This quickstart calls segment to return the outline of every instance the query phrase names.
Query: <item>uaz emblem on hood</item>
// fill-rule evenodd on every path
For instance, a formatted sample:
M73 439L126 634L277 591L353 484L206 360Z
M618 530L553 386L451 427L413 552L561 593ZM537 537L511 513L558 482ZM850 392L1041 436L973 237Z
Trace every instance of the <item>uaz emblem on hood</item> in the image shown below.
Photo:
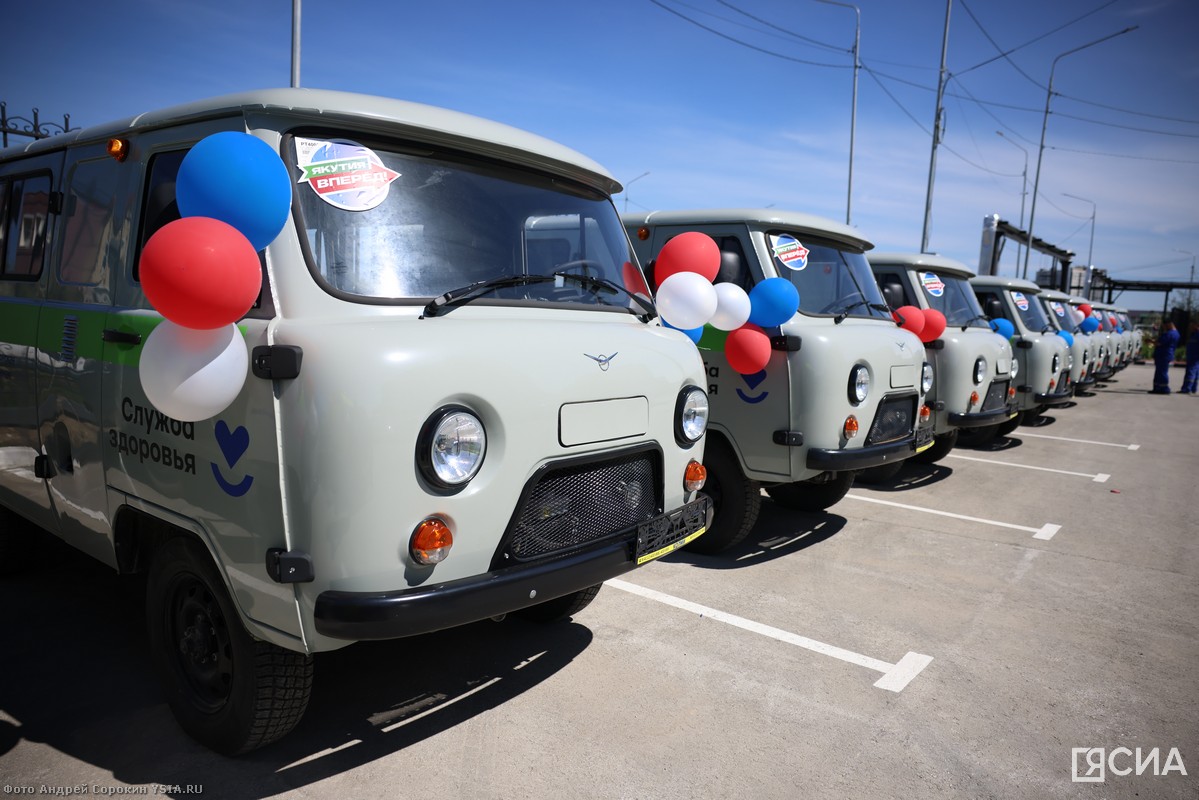
M898 341L894 341L900 352L907 353L906 346L907 342Z
M615 352L609 356L600 355L596 356L584 353L585 356L595 361L599 366L602 371L607 371L611 360L617 356L619 352Z

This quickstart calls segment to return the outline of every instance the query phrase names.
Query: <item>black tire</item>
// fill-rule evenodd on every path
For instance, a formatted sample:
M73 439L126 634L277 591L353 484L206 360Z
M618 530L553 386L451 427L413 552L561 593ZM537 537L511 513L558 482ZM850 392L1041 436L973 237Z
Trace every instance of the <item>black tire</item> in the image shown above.
M913 456L913 460L923 463L935 463L943 459L958 444L960 429L955 428L946 433L935 436L933 446Z
M966 447L979 448L989 445L999 434L1000 425L991 425L982 427L960 429L957 445ZM1013 419L1019 420L1019 415ZM1009 422L1002 425L1011 424Z
M903 461L892 462L858 471L854 481L859 481L865 484L877 484L887 482L891 480L899 473L903 466Z
M1015 431L1018 427L1034 418L1038 412L1028 411L1018 412L1015 417L1000 424L995 426L996 436L1006 436Z
M823 511L840 501L853 485L856 473L851 470L835 473L831 480L821 482L805 481L775 485L767 488L767 492L774 501L787 508L807 512L816 512Z
M540 623L552 623L566 620L586 608L594 599L602 588L602 584L598 584L551 600L518 610L515 614L521 618Z
M312 688L313 658L251 637L241 622L207 550L195 540L183 535L165 542L155 554L147 583L146 605L149 641L154 667L177 722L192 738L224 755L241 754L273 742L293 729L305 711Z
M760 483L745 476L733 450L722 440L714 437L707 440L703 463L708 473L703 492L713 501L714 517L706 532L684 548L690 551L703 554L716 554L737 545L749 535L759 517L761 501Z

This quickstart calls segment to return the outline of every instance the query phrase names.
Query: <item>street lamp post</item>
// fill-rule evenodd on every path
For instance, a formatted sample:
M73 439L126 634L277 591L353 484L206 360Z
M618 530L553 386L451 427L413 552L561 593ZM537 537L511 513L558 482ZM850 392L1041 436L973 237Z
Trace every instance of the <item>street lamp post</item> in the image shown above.
M996 131L996 134L1023 152L1025 157L1022 178L1021 206L1019 227L1023 230L1024 222L1025 201L1027 196L1027 177L1029 154L1027 149L1013 141L1004 135L1002 131ZM1020 254L1019 247L1021 246L1018 242L1016 258L1017 270L1019 272L1020 260Z
M924 254L928 252L932 198L936 166L936 154L943 125L943 108L942 104L946 80L945 76L949 30L950 15L952 0L946 0L946 13L942 49L932 136L932 141L928 182L920 252Z
M651 172L647 171L624 183L625 207L625 213L628 213L628 188L631 184L644 177L648 176Z
M292 40L291 63L291 88L300 88L300 56L301 34L301 0L293 0L292 7Z
M846 224L851 225L852 190L855 136L856 130L856 112L860 63L860 45L861 15L858 7L847 3L839 2L835 0L815 0L821 3L845 7L853 10L856 16L855 39L853 50L853 83L851 109L851 127L849 145L849 156L847 198Z
M1193 256L1190 271L1189 283L1193 285L1195 281L1196 253L1177 248L1174 249L1178 252ZM1195 289L1188 289L1187 296L1187 307L1188 311L1193 311L1192 307Z
M1093 252L1093 244L1095 228L1096 204L1092 201L1082 197L1067 193L1062 193L1064 196L1090 203L1092 206L1090 240L1088 252L1087 267L1093 266L1092 258Z
M1027 275L1028 263L1032 240L1040 176L1050 104L1053 93L1053 78L1057 63L1062 58L1137 29L1138 26L1131 26L1120 31L1067 51L1058 55L1052 62L1047 90L1047 94L1037 162L1027 234L1029 238L1030 246L1025 254L1024 274Z

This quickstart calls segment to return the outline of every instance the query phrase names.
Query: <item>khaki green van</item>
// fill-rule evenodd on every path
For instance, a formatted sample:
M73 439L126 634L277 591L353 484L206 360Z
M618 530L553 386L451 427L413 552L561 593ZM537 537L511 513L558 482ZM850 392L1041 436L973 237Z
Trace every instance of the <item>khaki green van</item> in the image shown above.
M245 752L287 734L305 711L313 676L313 655L365 640L411 636L517 612L542 621L568 617L589 603L604 582L700 537L709 522L710 501L701 494L708 379L692 341L659 323L611 197L621 187L602 167L576 152L528 133L456 112L384 98L317 90L280 89L234 95L165 109L4 150L0 160L0 290L0 572L18 567L31 522L122 573L147 573L147 620L154 664L177 720L194 738L223 753ZM279 156L291 183L291 206L282 230L259 255L263 288L251 310L229 328L244 384L227 407L207 419L176 419L152 402L139 369L163 319L148 300L138 271L143 246L180 216L176 181L193 145L230 130L257 138Z

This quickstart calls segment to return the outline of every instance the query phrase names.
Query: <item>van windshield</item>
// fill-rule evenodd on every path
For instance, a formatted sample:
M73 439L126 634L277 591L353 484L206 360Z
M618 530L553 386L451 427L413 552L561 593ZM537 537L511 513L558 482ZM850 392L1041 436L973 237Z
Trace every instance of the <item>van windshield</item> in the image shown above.
M1034 332L1044 333L1053 329L1046 317L1042 306L1033 293L1027 293L1016 290L1010 290L1009 294L1013 304L1025 327Z
M891 319L866 256L832 244L812 240L797 233L773 231L766 236L777 274L791 281L799 291L799 309L802 313Z
M430 154L406 152L339 139L296 138L291 138L291 153L299 171L295 188L310 269L323 287L344 299L376 303L425 300L483 281L514 277L476 302L525 302L629 308L629 296L612 290L597 291L594 282L574 280L522 281L521 276L549 276L558 273L610 282L634 292L648 294L614 206L606 195L567 181L493 163Z
M967 326L989 328L989 324L974 293L967 280L959 276L928 271L918 271L917 277L929 306L941 312L945 317L947 326Z
M1078 333L1079 329L1076 321L1068 309L1066 304L1055 300L1043 300L1046 311L1046 315L1052 324L1053 324L1059 329L1072 333Z

